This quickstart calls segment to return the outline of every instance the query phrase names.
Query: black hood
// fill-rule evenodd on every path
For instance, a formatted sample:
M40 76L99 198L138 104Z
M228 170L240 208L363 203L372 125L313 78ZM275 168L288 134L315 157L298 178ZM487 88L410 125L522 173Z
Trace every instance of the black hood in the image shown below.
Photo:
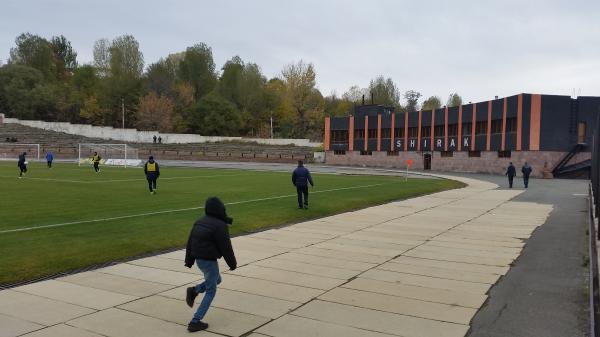
M205 214L216 218L221 220L228 224L232 224L233 219L227 216L225 206L219 198L216 197L212 197L206 200L205 207Z

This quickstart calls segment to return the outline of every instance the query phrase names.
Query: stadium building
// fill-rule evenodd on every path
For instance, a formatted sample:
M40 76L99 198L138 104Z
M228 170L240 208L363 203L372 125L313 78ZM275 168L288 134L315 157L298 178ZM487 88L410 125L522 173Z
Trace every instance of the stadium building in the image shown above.
M374 104L356 106L352 115L345 117L328 117L325 121L324 147L327 163L337 165L364 165L368 166L405 168L411 159L413 169L504 174L509 162L513 162L519 171L522 164L527 161L533 168L535 176L588 176L591 162L590 149L592 142L592 135L600 109L600 97L579 97L574 99L568 96L529 94L520 94L508 97L454 107L445 107L429 111L395 112L393 108Z

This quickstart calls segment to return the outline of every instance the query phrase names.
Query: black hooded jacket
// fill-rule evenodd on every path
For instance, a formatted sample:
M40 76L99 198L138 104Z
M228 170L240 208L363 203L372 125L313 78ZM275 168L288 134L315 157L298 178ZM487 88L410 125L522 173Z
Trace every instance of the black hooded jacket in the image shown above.
M206 203L205 208L206 216L196 221L194 224L188 239L186 250L185 264L189 269L194 263L195 259L216 260L223 257L231 270L234 270L237 266L236 260L230 238L228 228L228 224L232 224L232 219L227 216L224 204L217 198L209 198Z

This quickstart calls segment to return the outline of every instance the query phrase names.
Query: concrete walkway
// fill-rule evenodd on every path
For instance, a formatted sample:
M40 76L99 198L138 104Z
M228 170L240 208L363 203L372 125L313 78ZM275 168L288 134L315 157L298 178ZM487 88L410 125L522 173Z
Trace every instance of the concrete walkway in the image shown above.
M205 320L210 324L209 331L194 334L200 336L304 337L309 336L428 336L453 337L467 334L471 320L486 300L488 291L509 269L533 231L545 221L553 206L528 202L508 201L523 191L498 189L496 184L465 178L453 178L468 183L468 187L374 207L232 239L241 268L225 272L215 300ZM183 250L162 255L11 289L0 292L0 336L37 336L85 337L190 336L185 327L194 312L185 305L185 287L201 280L200 271L183 267Z

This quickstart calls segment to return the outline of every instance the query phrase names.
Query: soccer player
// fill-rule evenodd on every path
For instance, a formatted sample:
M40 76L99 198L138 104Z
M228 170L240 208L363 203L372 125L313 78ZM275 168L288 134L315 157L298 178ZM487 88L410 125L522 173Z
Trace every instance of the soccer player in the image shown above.
M52 166L53 158L53 154L50 150L49 152L47 152L46 156L47 164L48 168L51 168Z
M20 168L20 173L19 178L22 178L23 174L25 174L27 171L27 165L26 156L26 152L23 152L20 156L19 154L18 164L19 170Z
M292 178L292 182L294 186L296 186L297 191L298 205L298 209L308 209L308 183L314 187L313 181L311 176L309 170L303 166L303 161L299 159L298 163L298 167L293 171ZM304 195L304 201L302 200Z
M101 159L102 159L98 154L97 152L94 152L94 154L91 159L92 160L94 169L96 173L98 173L100 172L99 165Z
M144 168L144 172L146 175L150 192L152 194L156 194L157 184L157 180L160 174L159 165L154 160L153 156L150 156L147 162L145 163Z
M225 206L222 201L215 197L207 199L205 206L205 216L195 222L189 236L186 249L185 266L191 268L195 262L203 274L204 282L186 289L186 302L189 307L193 307L194 301L198 294L204 293L201 303L188 326L189 333L207 329L209 325L202 321L216 294L217 286L221 281L217 259L223 257L231 270L235 270L237 266L236 260L229 234L228 225L232 223L233 219L227 216Z

